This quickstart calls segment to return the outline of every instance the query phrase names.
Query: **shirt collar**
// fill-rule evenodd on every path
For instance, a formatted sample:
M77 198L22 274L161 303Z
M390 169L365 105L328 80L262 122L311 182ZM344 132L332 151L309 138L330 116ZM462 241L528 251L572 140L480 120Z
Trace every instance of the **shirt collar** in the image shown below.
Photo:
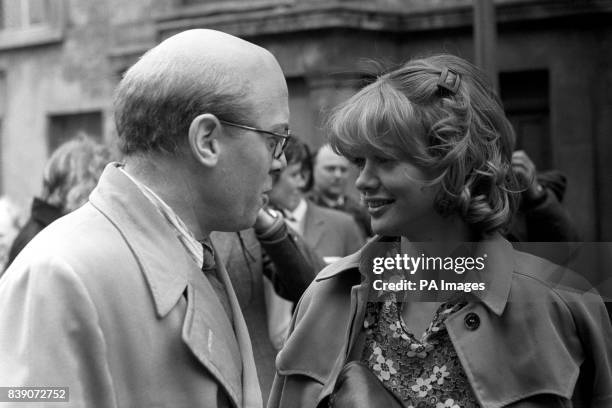
M292 211L285 211L289 215L286 220L293 229L299 233L303 235L304 227L305 217L307 210L307 204L305 199L301 198L299 203L296 208Z
M511 244L498 233L489 238L477 243L474 253L479 254L487 254L485 265L482 271L465 274L466 282L484 282L487 290L470 292L497 315L502 315L508 300L512 281L512 275L515 269L514 250ZM330 265L321 271L315 281L320 281L332 278L346 271L357 269L364 278L372 274L372 257L380 255L381 245L388 237L377 236L367 243L361 250Z
M305 199L301 198L299 203L296 208L292 211L290 212L293 217L296 221L297 222L301 224L305 216L307 209L307 204Z
M345 203L345 198L342 194L336 199L332 199L327 196L322 192L318 190L318 194L321 201L327 206L331 208L336 208L343 207Z
M144 275L154 300L157 315L164 318L175 306L187 287L190 273L201 270L199 266L195 264L193 259L177 237L175 231L143 192L125 172L120 171L121 163L110 163L105 169L90 197L90 203L107 218L119 232L133 253Z

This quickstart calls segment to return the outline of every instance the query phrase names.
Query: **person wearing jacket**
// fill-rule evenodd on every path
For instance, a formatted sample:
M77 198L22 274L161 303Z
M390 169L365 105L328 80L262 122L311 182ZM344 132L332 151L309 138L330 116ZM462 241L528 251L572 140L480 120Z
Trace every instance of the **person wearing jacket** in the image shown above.
M286 82L278 62L269 51L231 35L212 30L196 29L175 34L147 52L126 72L118 86L114 106L118 137L125 162L108 164L87 204L54 222L25 246L0 281L0 385L7 387L36 386L68 387L70 393L61 406L85 408L150 407L238 407L261 408L263 404L248 331L226 269L217 259L209 236L212 230L238 231L252 226L272 184L272 173L285 166L283 150L289 136L289 108ZM24 405L10 402L8 406Z
M353 407L532 408L583 406L602 408L612 406L612 330L601 297L579 276L546 260L517 251L500 235L517 208L517 187L511 164L515 136L499 101L481 71L461 58L444 54L411 61L377 79L337 108L330 119L331 146L361 167L356 184L368 206L376 236L363 249L323 269L301 299L290 326L290 335L277 359L277 373L267 407L271 408ZM400 261L413 259L407 268ZM419 284L410 290L410 282Z
M341 211L322 207L306 199L305 195L313 186L313 170L310 150L306 144L297 138L293 138L288 142L286 150L287 167L276 175L273 187L269 194L270 205L283 212L290 227L301 235L306 243L321 257L328 263L336 259L353 253L363 245L365 238L361 233L357 223L351 215Z
M212 232L211 239L219 256L219 261L223 263L227 270L247 325L253 348L254 357L263 398L266 402L275 372L274 363L277 352L280 347L273 341L277 338L270 333L270 328L274 326L275 317L269 309L270 303L266 297L269 286L273 292L284 300L296 303L317 274L325 265L324 261L309 247L297 233L287 226L281 212L266 207L260 211L253 228L233 233L227 232Z
M83 133L64 143L55 150L45 165L43 177L43 187L41 196L34 198L31 207L30 216L25 224L20 230L10 249L7 267L32 238L54 221L64 215L78 208L87 202L89 195L95 186L106 165L113 160L113 153L108 146L96 142Z
M563 173L557 170L537 171L535 165L525 151L519 150L513 152L512 165L522 190L519 208L509 229L506 236L511 242L581 242L580 236L570 215L562 204L567 184L567 179Z

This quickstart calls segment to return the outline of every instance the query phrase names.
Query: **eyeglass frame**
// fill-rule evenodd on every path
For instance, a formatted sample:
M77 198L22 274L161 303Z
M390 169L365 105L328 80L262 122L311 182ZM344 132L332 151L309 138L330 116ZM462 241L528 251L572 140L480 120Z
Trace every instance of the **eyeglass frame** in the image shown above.
M280 139L281 141L276 143L272 152L272 156L274 160L278 160L282 156L290 138L292 137L290 130L287 130L287 134L283 134L275 132L244 125L231 122L219 119L219 122L225 125L264 134L272 136ZM276 146L280 146L279 152L275 151L279 148Z

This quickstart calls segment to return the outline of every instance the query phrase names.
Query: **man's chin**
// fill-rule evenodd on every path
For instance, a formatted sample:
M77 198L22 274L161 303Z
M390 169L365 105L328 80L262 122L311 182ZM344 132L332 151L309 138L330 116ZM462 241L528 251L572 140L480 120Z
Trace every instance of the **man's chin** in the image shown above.
M245 230L251 228L255 223L257 215L261 206L258 206L255 210L247 213L243 213L241 216L237 216L233 218L233 222L223 226L224 227L218 227L217 231L230 232L235 232Z
M343 190L339 190L333 189L327 191L326 195L329 199L336 200L344 194L344 192Z
M242 230L247 229L253 227L256 221L257 215L259 211L262 207L258 206L255 211L254 211L247 216L241 218L243 219L239 221L240 226L239 230Z

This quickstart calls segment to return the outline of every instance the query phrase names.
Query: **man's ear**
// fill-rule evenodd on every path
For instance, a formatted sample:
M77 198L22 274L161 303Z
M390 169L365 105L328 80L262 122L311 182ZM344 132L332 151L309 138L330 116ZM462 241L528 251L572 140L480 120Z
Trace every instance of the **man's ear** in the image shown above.
M215 166L218 160L220 143L218 141L220 126L219 120L212 114L206 113L198 116L191 122L188 134L188 142L190 150L196 160L202 164L209 167Z

